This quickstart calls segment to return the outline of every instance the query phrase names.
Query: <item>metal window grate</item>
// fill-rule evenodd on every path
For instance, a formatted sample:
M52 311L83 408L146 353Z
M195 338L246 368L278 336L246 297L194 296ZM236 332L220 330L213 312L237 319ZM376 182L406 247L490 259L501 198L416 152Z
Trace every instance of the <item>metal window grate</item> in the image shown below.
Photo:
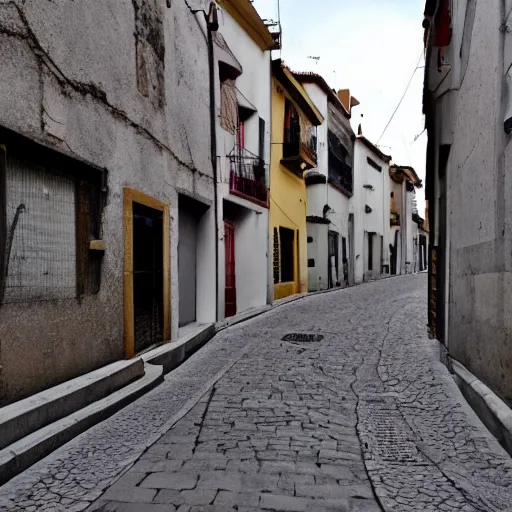
M75 182L67 177L50 173L44 168L21 158L8 157L6 169L6 204L7 238L6 251L4 303L25 302L74 298L76 294L76 236L75 213Z

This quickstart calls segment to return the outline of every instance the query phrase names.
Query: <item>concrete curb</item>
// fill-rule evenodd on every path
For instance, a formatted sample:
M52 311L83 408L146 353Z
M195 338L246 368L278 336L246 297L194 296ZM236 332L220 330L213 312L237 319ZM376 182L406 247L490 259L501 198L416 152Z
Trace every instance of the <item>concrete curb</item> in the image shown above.
M104 398L93 403L84 408L46 426L30 434L0 451L0 486L56 449L96 424L106 419L125 406L151 389L163 380L163 368L159 366L144 364L145 372L143 377Z
M466 368L461 363L450 357L448 357L455 380L463 395L467 401L487 428L512 457L512 410L493 392Z
M162 366L164 374L166 374L178 367L192 354L207 343L216 334L215 324L205 324L204 326L200 326L193 332L176 341L158 347L142 355L142 359L148 363Z

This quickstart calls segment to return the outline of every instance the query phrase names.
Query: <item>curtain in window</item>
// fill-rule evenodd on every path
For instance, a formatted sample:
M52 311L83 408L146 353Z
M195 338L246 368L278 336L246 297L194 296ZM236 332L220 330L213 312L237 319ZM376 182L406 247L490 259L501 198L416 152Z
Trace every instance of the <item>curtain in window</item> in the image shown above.
M221 104L220 109L221 127L230 133L234 135L236 134L238 127L238 104L235 84L235 80L227 79L221 83Z

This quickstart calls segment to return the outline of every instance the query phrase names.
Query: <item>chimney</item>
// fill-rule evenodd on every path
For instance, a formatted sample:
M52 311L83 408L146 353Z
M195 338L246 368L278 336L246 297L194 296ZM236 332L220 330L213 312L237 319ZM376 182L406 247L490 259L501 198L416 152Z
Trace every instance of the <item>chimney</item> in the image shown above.
M349 89L338 90L338 97L341 102L349 114L351 114L351 109L356 106L360 104L360 103L355 97L351 96L350 91Z
M343 90L339 90L338 93L338 97L341 102L347 111L348 112L350 113L350 91L349 89L345 89Z

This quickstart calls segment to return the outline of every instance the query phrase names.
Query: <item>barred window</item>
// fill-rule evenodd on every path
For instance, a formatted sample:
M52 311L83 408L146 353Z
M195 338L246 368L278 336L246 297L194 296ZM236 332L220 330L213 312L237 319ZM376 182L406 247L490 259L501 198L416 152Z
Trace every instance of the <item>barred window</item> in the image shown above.
M102 202L100 173L68 158L39 146L18 136L11 135L0 154L2 161L0 175L0 188L4 191L0 199L0 240L0 303L8 303L71 299L86 294L93 294L99 292L101 255L90 250L90 241L100 239Z

